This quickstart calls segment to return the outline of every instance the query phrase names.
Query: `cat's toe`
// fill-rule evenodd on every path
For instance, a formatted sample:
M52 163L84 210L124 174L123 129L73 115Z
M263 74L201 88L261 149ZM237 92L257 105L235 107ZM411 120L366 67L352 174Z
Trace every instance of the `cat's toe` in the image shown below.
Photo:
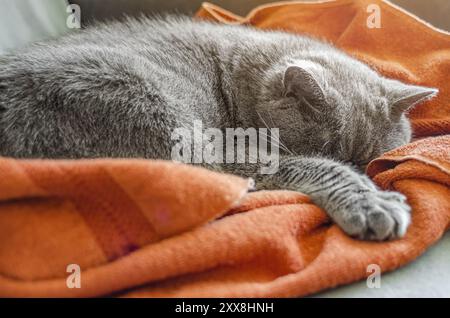
M391 238L395 237L394 231L395 233L396 221L392 217L389 212L379 209L381 210L377 210L369 212L367 218L367 229L361 238L365 239L381 241Z
M411 221L411 210L410 206L406 204L406 200L403 196L403 198L396 198L404 201L388 201L381 204L384 209L394 221L395 226L390 234L389 239L394 239L403 237L406 233L408 227Z
M367 224L366 215L362 213L356 213L350 212L352 213L347 213L341 217L336 220L339 226L349 235L353 237L362 238L366 232L367 228Z
M382 241L400 238L405 235L407 229L410 222L410 208L405 202L406 198L400 194L392 192L386 192L377 191L362 194L349 211L346 211L340 214L340 218L336 221L346 233L354 237L365 240L369 240Z

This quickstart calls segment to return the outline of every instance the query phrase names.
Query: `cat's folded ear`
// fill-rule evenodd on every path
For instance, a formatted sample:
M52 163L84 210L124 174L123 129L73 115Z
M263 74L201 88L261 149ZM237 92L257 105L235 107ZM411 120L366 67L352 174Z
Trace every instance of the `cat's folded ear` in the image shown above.
M295 65L287 67L284 74L283 81L285 92L285 96L288 96L297 98L300 100L304 99L306 103L314 106L324 102L325 98L324 92L319 83L312 72L303 67Z
M411 85L407 85L396 81L392 81L391 88L390 101L391 115L393 118L397 118L401 116L404 112L408 111L416 105L424 101L432 98L437 95L438 89L419 86Z

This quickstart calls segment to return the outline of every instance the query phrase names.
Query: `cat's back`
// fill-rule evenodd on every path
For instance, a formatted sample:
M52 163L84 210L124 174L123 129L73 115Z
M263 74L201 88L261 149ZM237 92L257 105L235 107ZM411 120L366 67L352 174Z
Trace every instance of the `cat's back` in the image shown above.
M170 140L169 132L175 127L182 125L181 120L191 120L199 115L215 118L223 100L217 91L220 87L217 48L208 36L212 25L194 23L185 18L144 19L101 25L67 35L60 39L34 44L13 54L0 56L0 153L7 156L24 157L92 157L96 156L167 157L167 148L161 148L162 140ZM208 111L201 112L195 107L205 107Z
M0 57L0 152L4 155L42 157L81 157L104 156L164 157L166 150L151 149L163 140L169 140L168 132L175 127L184 125L199 117L214 127L219 127L229 120L226 107L232 102L226 91L232 86L229 66L236 67L236 61L260 61L269 63L290 50L302 51L312 44L309 40L277 32L265 32L245 27L227 26L204 22L195 22L188 18L169 17L161 19L133 19L96 26L64 36L60 39L36 44L12 54ZM148 138L140 143L138 138ZM146 137L153 134L154 139Z

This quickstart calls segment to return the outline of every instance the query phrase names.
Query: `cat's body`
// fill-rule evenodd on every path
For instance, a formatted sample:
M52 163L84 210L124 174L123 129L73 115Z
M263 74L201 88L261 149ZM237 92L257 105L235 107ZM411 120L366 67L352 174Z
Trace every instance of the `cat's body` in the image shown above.
M171 135L174 129L182 127L192 129L195 120L200 120L205 128L264 127L269 124L280 129L281 142L290 150L281 154L279 172L273 175L258 175L257 165L227 164L211 168L256 178L259 188L283 188L306 192L348 233L357 237L379 240L403 236L409 222L409 208L400 194L378 191L368 178L342 163L347 162L362 167L379 154L409 142L411 135L409 124L403 112L412 105L435 94L435 90L406 85L381 77L366 66L326 44L306 38L278 32L265 32L243 27L235 27L193 22L187 19L170 18L161 20L143 19L97 27L68 36L61 40L35 45L17 54L0 57L0 155L25 158L144 157L170 160L172 147Z

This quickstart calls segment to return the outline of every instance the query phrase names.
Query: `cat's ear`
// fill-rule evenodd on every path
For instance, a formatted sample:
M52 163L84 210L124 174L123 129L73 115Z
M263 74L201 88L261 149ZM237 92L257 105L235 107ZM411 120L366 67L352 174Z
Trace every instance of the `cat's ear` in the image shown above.
M323 91L320 85L311 72L297 65L293 65L288 67L285 71L283 81L285 92L285 96L292 96L301 99L303 98L309 103L315 104L323 101L325 96Z
M396 117L400 117L402 114L416 105L437 95L438 89L419 86L409 85L400 83L395 85L395 89L392 91L391 98L391 116Z

